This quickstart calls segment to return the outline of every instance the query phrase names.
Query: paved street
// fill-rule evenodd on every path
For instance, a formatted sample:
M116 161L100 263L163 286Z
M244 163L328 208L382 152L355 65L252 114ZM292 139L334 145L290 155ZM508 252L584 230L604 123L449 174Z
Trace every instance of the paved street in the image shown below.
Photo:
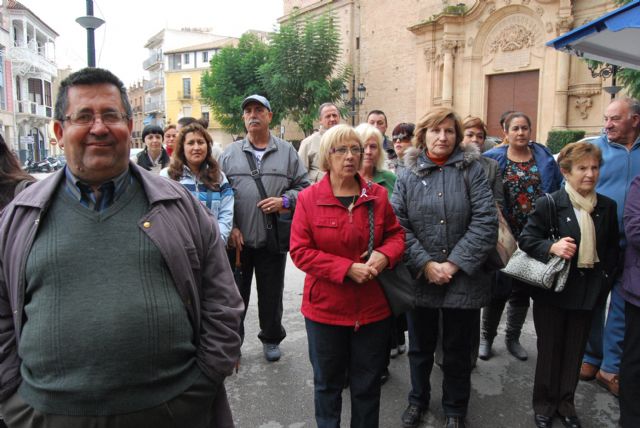
M262 347L258 339L256 296L254 288L246 325L246 339L240 372L227 380L226 384L237 427L242 428L291 428L314 427L313 384L312 372L307 353L307 344L303 318L299 311L304 274L296 269L290 259L287 266L284 308L284 324L288 335L282 344L283 358L277 363L267 363L262 356ZM530 355L529 361L523 363L510 356L505 349L502 333L496 340L495 350L498 355L488 362L480 361L472 376L472 395L468 417L470 427L535 427L530 403L535 362L535 337L532 319L528 319L522 341ZM594 382L579 382L576 400L579 415L585 428L617 427L618 411L617 400ZM391 361L391 378L383 387L381 402L380 427L401 427L400 416L407 404L406 399L410 387L408 361L406 354ZM430 409L420 427L442 427L444 418L440 404L442 375L436 366L432 374L433 394ZM348 389L343 395L343 426L349 426L349 402ZM553 426L563 426L557 419Z

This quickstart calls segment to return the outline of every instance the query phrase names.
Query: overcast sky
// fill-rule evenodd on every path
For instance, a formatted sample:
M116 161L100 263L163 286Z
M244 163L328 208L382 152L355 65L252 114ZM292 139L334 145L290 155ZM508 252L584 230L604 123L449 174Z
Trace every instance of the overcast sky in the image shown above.
M216 34L239 37L245 30L252 29L273 31L277 24L277 20L282 14L282 0L179 0L175 1L121 0L94 0L94 14L107 22L96 31L96 64L100 67L108 68L121 78L127 86L145 76L141 64L148 56L148 51L144 47L146 40L164 28L178 29L184 27L210 27ZM87 65L86 50L86 30L76 23L75 19L86 14L86 0L19 0L28 8L60 35L56 40L56 61L59 68L70 66L75 70Z

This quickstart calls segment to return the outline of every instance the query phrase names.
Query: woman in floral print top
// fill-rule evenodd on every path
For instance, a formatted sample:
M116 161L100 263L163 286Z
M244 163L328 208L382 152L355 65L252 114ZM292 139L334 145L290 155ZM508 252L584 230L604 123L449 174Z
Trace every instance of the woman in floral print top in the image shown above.
M534 210L534 201L545 193L550 193L559 189L562 178L559 168L550 152L545 146L531 141L531 121L524 113L514 112L506 118L504 125L507 144L496 147L483 154L498 161L504 185L505 202L503 212L516 239L520 234L527 222L528 215ZM506 301L509 301L505 342L510 353L520 360L526 360L529 356L519 342L520 333L526 317L529 305L529 287L525 284L498 273L497 285L491 304L483 309L479 358L486 360L492 356L491 348Z

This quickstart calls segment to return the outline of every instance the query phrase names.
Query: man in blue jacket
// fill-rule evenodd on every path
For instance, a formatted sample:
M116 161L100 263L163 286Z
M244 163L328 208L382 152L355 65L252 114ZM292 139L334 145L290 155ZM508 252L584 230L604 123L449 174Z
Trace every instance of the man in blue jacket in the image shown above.
M630 184L633 178L640 173L640 101L629 98L621 98L611 102L605 111L604 120L604 133L593 142L602 150L603 162L596 191L615 200L617 204L620 235L620 245L623 253L626 245L622 221L625 204ZM580 380L596 380L614 395L618 396L619 386L619 371L625 327L624 312L624 299L621 293L622 263L621 264L611 292L609 309L605 325L605 301L596 312L593 321L591 333L583 359L580 375Z

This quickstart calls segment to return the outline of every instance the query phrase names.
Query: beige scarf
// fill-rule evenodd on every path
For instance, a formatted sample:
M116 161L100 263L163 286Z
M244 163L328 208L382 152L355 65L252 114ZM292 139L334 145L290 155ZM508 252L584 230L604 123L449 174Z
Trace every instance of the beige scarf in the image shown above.
M581 236L578 252L578 257L577 268L592 268L599 260L596 248L596 239L595 226L591 214L597 203L597 199L595 191L584 197L574 189L566 182L565 189L574 208L579 208L579 215L578 220Z

